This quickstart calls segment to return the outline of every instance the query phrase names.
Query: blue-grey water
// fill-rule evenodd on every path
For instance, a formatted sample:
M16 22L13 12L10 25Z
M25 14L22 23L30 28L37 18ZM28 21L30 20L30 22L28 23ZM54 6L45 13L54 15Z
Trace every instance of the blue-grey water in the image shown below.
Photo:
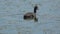
M0 0L0 34L60 34L60 0ZM34 22L34 20L32 20L28 21L23 19L24 14L28 12L33 12L34 6L36 4L37 4L39 8L38 7L37 14L38 22Z

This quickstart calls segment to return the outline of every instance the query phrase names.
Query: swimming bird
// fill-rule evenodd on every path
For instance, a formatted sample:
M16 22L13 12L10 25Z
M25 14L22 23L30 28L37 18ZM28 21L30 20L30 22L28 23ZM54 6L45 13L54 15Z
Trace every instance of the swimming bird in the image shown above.
M25 14L24 15L24 20L30 20L34 19L35 22L39 21L38 20L36 16L37 9L39 8L36 6L38 5L34 6L34 12L29 12Z

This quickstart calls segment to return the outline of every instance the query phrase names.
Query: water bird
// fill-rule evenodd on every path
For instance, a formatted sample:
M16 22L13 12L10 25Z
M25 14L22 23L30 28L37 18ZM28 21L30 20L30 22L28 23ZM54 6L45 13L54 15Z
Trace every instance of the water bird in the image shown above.
M37 5L35 6L34 7L34 12L28 12L25 14L24 15L24 20L30 20L34 19L35 22L39 21L38 20L36 16L37 9L38 9Z

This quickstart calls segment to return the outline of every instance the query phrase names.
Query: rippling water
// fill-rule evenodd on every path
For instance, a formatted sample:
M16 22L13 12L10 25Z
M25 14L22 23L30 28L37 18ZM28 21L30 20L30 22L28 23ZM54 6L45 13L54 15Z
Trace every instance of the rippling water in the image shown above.
M60 34L60 0L0 0L0 34ZM34 22L33 20L28 21L23 19L24 14L27 12L33 12L34 6L36 4L38 4L39 9L37 10L37 14L38 22Z

